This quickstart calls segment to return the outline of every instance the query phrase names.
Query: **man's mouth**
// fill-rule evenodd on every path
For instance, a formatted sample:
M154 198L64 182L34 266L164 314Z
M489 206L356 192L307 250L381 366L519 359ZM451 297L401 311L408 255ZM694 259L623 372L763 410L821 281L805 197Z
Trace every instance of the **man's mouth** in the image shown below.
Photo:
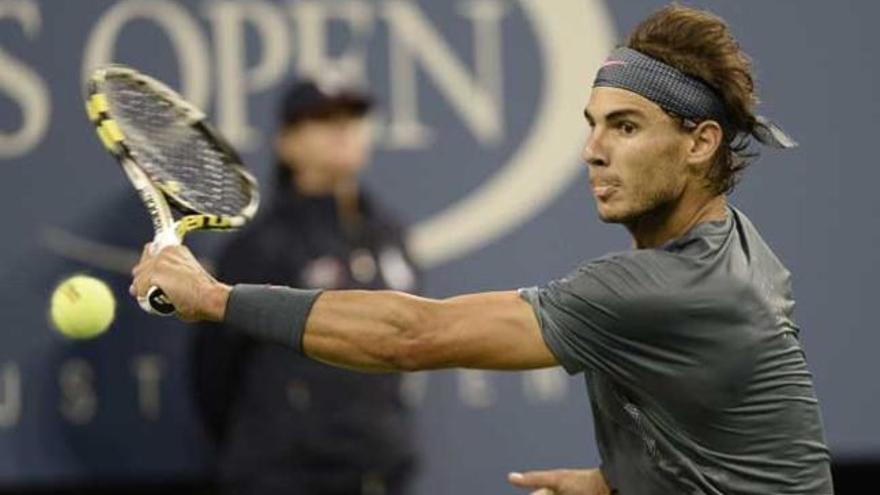
M591 186L596 199L603 201L609 199L621 186L620 181L613 177L606 177L602 178L594 178L591 182Z
M593 186L593 190L595 197L601 201L604 201L610 198L616 191L617 187L613 185L597 185Z

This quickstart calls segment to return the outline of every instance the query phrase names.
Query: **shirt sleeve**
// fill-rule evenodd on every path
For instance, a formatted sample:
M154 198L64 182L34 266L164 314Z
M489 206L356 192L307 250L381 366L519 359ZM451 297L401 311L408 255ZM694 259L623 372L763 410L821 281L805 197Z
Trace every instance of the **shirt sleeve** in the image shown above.
M551 282L545 286L520 289L520 296L531 304L540 325L545 342L567 372L573 374L587 370L595 370L636 385L652 372L666 373L681 360L675 345L675 335L661 333L667 329L679 328L673 321L678 296L668 276L664 261L650 255L637 254L609 257L587 263L565 278Z

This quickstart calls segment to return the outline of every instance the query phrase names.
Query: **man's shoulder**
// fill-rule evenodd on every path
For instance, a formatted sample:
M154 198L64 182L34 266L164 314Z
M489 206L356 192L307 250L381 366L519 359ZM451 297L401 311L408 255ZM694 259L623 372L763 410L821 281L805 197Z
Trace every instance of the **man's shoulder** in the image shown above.
M607 303L624 304L629 308L639 308L656 312L677 311L682 307L690 305L703 294L732 295L740 285L716 270L690 257L655 249L643 249L612 253L583 263L565 277L556 282L558 289L570 295L577 300L601 300ZM722 302L732 298L721 297Z
M672 269L663 254L650 252L646 250L632 250L612 253L583 262L567 275L550 285L579 298L593 299L599 297L603 298L632 300L655 293L659 288L668 284L671 277L668 273Z
M645 282L653 281L667 283L674 279L676 274L688 267L687 259L672 253L656 249L634 249L632 250L609 253L603 256L582 262L575 272L595 276L614 276L632 278Z

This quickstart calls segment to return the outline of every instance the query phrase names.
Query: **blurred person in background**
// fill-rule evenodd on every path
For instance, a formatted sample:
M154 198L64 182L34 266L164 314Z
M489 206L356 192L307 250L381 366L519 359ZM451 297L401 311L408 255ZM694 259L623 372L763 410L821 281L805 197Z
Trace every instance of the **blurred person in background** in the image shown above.
M216 477L223 493L262 494L290 493L317 495L392 495L405 493L415 465L409 415L400 397L400 376L396 374L359 374L306 359L288 348L220 329L204 327L196 339L194 355L197 396L205 424L217 447ZM372 103L370 95L330 77L296 81L284 95L274 147L277 159L270 201L255 221L235 237L219 257L217 275L225 280L329 289L392 289L410 292L416 288L417 274L406 253L398 224L363 188L358 177L371 156L372 140L367 119Z

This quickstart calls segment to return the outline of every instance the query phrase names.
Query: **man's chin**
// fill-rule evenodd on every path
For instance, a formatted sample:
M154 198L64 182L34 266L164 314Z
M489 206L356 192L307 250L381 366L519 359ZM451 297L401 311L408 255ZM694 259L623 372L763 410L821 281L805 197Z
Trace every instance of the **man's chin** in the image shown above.
M598 212L599 219L604 223L611 224L616 224L625 223L627 218L620 212L615 211L611 210L605 210L599 207Z

